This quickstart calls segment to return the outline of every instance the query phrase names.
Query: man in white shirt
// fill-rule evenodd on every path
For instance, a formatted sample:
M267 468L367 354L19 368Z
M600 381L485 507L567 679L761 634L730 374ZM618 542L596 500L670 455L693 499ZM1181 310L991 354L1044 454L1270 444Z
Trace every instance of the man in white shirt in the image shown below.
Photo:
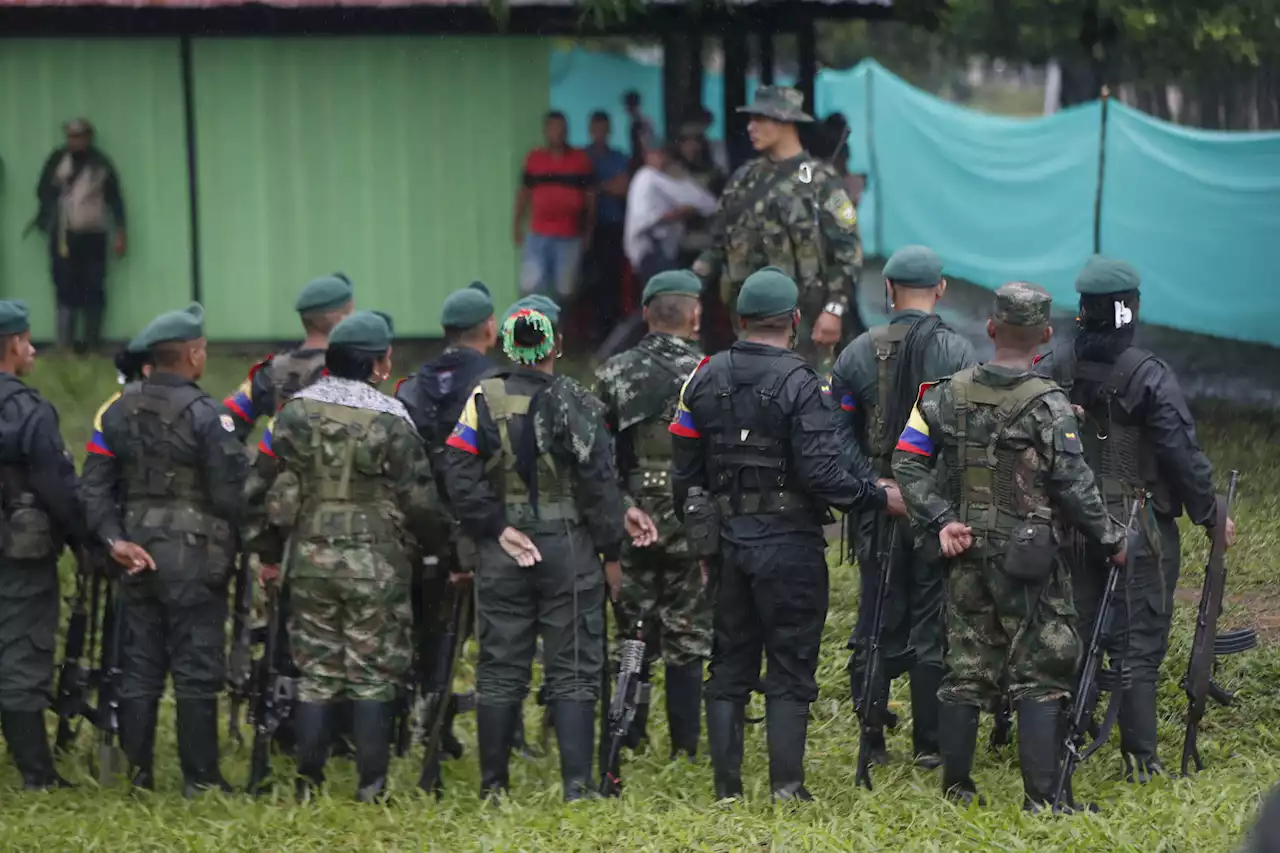
M671 160L666 149L654 149L645 154L646 163L633 178L628 192L624 234L624 250L639 281L646 281L656 273L676 267L684 220L695 215L707 217L715 214L717 199L692 177L670 168Z

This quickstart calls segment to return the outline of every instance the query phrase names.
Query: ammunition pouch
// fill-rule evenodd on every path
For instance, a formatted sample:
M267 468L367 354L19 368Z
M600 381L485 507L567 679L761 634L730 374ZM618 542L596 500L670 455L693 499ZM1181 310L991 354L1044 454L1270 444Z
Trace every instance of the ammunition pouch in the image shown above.
M169 541L181 542L185 555L184 565L203 573L209 585L220 585L228 581L234 557L235 539L231 527L226 521L189 506L158 506L153 504L128 508L126 515L126 529L134 541L151 539L158 535Z
M665 496L670 494L670 481L669 472L664 470L641 469L631 472L627 479L628 491L634 496Z
M687 495L685 502L683 530L691 554L699 558L713 557L720 552L720 534L721 514L719 504L704 492Z
M1045 582L1053 572L1058 550L1057 539L1050 524L1034 518L1021 523L1013 529L1003 561L1004 572L1010 578L1024 582L1037 584Z
M19 499L8 513L0 537L0 547L5 557L16 560L41 560L56 556L61 551L61 541L49 515L37 505L33 496L26 494Z

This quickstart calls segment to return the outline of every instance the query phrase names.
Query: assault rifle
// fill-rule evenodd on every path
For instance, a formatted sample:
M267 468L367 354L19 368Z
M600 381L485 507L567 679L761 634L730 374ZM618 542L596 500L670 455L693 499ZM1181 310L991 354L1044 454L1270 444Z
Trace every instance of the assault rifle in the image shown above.
M255 668L252 714L254 733L249 779L245 790L256 797L266 791L271 773L270 754L271 744L282 722L287 719L295 697L295 682L280 671L280 652L279 648L281 609L280 604L280 589L284 581L283 575L273 584L269 584L266 591L268 622L263 654ZM287 542L281 564L282 573L288 564L291 542Z
M1118 719L1123 692L1131 687L1131 674L1123 660L1117 670L1114 660L1112 669L1103 669L1104 645L1109 632L1115 597L1123 568L1112 563L1109 568L1087 651L1069 712L1066 738L1063 745L1064 754L1053 796L1052 807L1054 812L1071 807L1070 784L1077 765L1090 757L1106 742ZM1093 711L1103 690L1111 693L1101 726L1097 727L1089 744L1085 745L1085 737L1093 728ZM1132 546L1131 537L1141 504L1136 498L1131 505L1125 536ZM1133 548L1129 547L1128 559L1133 559Z
M250 698L252 674L252 621L253 581L249 553L241 551L235 581L232 643L228 660L228 676L230 707L228 717L228 734L238 747L243 747L243 736L240 729L242 708Z
M59 718L54 750L59 754L65 753L74 743L79 730L78 720L84 715L86 708L85 691L90 686L98 623L98 592L99 576L82 550L77 555L78 568L75 581L75 592L70 602L71 610L57 684L55 708ZM90 644L88 659L90 668L84 666L86 638Z
M106 786L111 784L127 772L128 761L119 745L119 725L120 687L122 679L122 652L124 629L124 599L117 583L108 588L107 609L110 615L110 623L104 631L104 648L106 655L103 665L98 692L98 706L95 714L100 734L100 742L98 752L98 776L100 785Z
M441 741L453 696L452 692L454 677L472 614L473 599L469 582L458 583L449 584L451 601L451 616L436 651L436 660L431 662L431 668L424 684L423 701L424 755L419 787L427 791L438 791L440 784L440 765L439 756Z
M870 770L873 738L890 722L887 705L887 696L881 642L895 547L898 539L897 520L883 515L876 518L874 551L878 564L876 596L872 612L871 622L863 639L865 655L861 697L857 709L860 720L860 734L855 783L872 790Z
M1226 576L1225 555L1227 548L1226 532L1227 522L1238 484L1238 471L1232 470L1227 495L1217 499L1217 523L1213 531L1212 544L1206 568L1193 643L1187 670L1182 686L1188 697L1187 721L1181 766L1182 775L1187 775L1193 762L1198 773L1205 766L1198 750L1198 731L1210 697L1223 706L1232 705L1237 697L1212 680L1217 656L1241 653L1257 646L1257 633L1249 627L1217 635L1217 622L1223 607Z
M601 769L600 793L607 797L619 797L622 789L621 768L621 751L640 703L646 699L642 694L649 686L641 680L646 650L642 622L637 620L632 638L622 642L619 666L615 688L608 710L608 747L602 755L604 760Z

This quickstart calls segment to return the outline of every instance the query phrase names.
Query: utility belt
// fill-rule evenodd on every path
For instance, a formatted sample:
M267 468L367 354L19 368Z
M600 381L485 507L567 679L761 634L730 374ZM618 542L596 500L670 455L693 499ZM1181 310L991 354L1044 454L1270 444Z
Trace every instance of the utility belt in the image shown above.
M1029 583L1042 583L1051 576L1059 554L1060 538L1048 511L1037 511L1024 518L1003 510L997 510L999 525L995 530L974 528L971 553L977 556L1002 559L1004 573L1013 579Z
M662 470L645 469L632 471L627 478L628 491L634 495L670 495L670 476L668 471Z
M746 515L810 512L814 511L814 505L808 497L799 493L783 490L762 492L743 492L735 496L728 494L717 494L715 498L722 517L727 518Z
M540 522L558 522L583 523L582 514L574 502L562 500L553 500L545 502L540 502L537 513L529 502L505 503L505 512L507 523L513 526Z

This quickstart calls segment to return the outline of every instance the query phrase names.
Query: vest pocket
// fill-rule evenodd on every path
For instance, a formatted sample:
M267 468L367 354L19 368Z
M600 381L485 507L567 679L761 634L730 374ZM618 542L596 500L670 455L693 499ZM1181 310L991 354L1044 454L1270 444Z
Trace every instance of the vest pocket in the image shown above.
M1042 522L1024 521L1015 526L1008 544L1003 565L1005 574L1013 579L1030 583L1041 583L1049 577L1055 565L1056 553L1056 544L1051 526Z
M43 559L53 556L56 552L53 529L51 519L43 510L33 507L18 507L8 518L5 524L3 535L3 553L7 558L23 560Z

